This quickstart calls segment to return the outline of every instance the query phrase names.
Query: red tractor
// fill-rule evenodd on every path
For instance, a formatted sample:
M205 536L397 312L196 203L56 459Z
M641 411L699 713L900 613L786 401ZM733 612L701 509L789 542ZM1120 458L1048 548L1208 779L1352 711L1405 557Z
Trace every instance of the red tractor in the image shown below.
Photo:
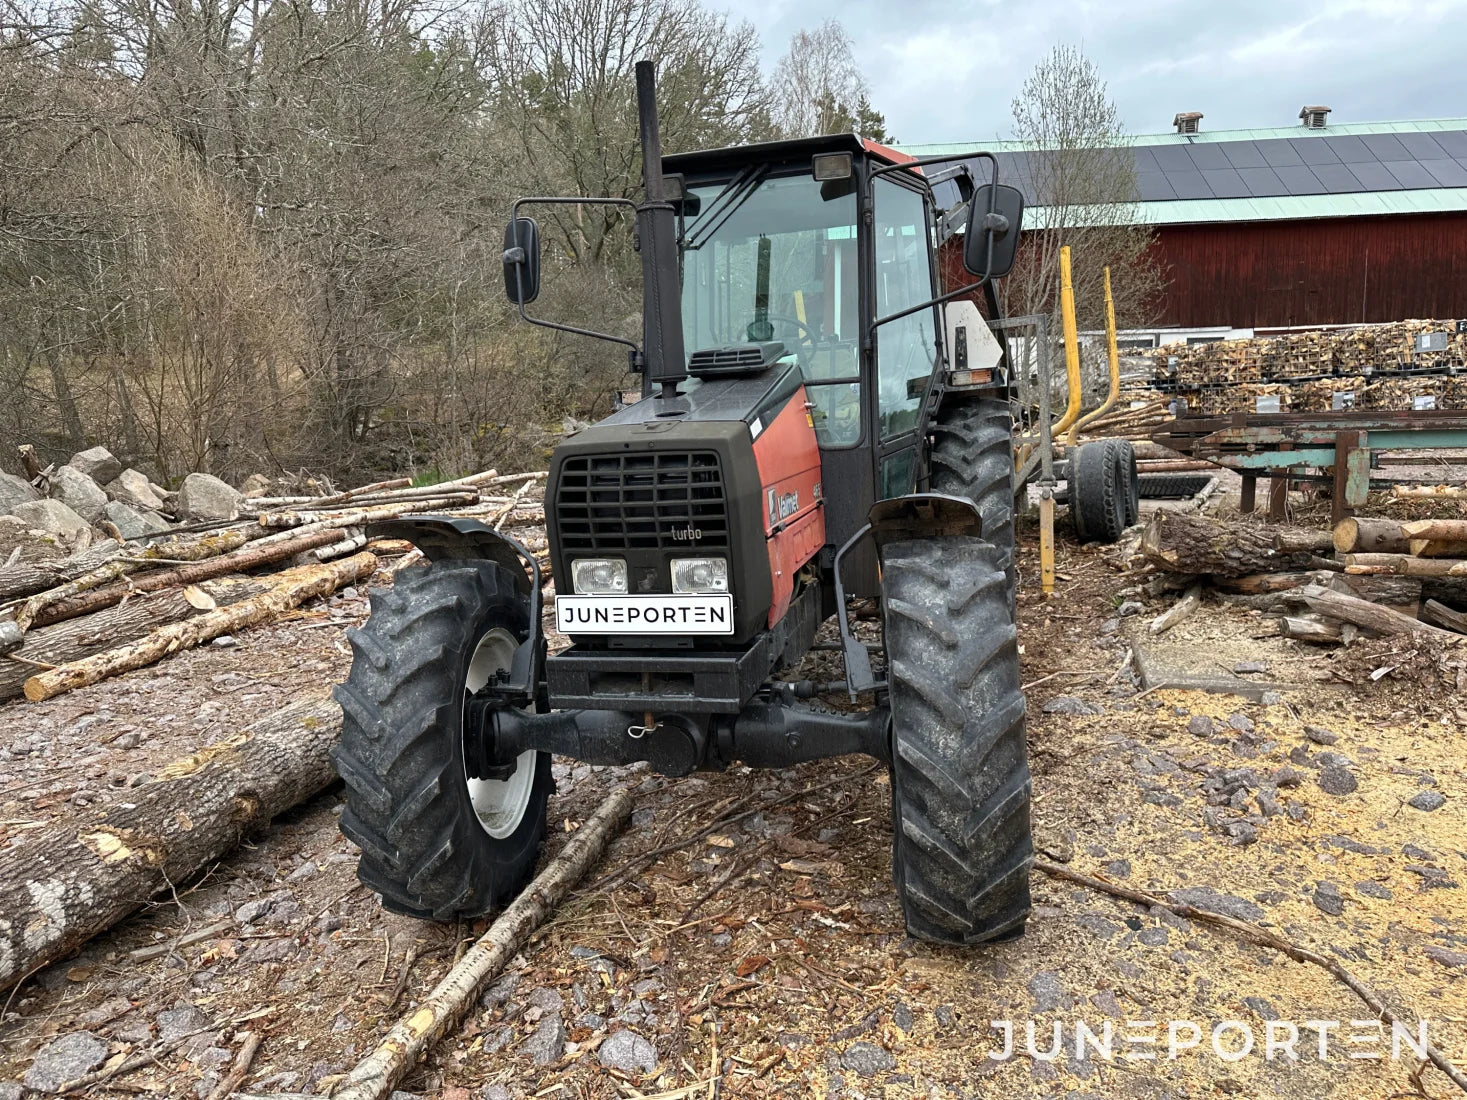
M473 519L423 516L383 525L383 533L412 539L431 560L372 597L372 617L353 637L353 669L337 693L346 719L336 763L349 791L341 828L361 849L360 876L394 911L439 920L478 916L509 900L531 877L544 835L552 753L607 766L643 761L667 776L743 764L771 768L853 753L890 765L895 880L912 935L968 944L1022 935L1030 907L1030 785L1014 613L1014 474L1009 380L1002 347L968 296L981 292L997 317L993 280L1010 270L1019 238L1022 200L986 153L964 157L990 169L980 185L964 165L930 177L923 169L955 158L912 159L848 134L661 157L650 64L637 68L645 189L643 202L578 198L516 201L503 255L507 292L523 316L538 294L540 250L536 223L519 212L527 204L612 202L634 208L644 284L644 341L628 353L643 379L643 399L566 438L554 451L545 498L558 628L573 644L549 656L543 631L540 569L525 548ZM829 619L837 620L845 677L834 684L790 679ZM877 666L850 623L848 596L879 599L883 630ZM951 240L973 280L948 292L939 288L938 249ZM933 185L952 182L959 203L940 210ZM867 704L859 710L820 704L834 692Z

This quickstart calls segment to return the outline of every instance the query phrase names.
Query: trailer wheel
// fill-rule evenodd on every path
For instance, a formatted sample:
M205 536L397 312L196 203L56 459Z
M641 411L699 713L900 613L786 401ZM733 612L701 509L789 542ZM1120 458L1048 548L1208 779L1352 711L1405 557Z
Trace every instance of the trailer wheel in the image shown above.
M1134 448L1129 440L1107 439L1105 443L1112 447L1113 459L1117 464L1121 486L1124 511L1124 526L1129 527L1137 523L1139 516L1140 486L1137 463Z
M1121 463L1111 440L1098 440L1084 444L1077 449L1069 464L1069 506L1078 537L1083 542L1115 543L1126 527L1126 490L1121 471Z
M1009 575L1012 601L1017 578L1014 562L1014 512L1012 416L1007 399L989 398L953 399L941 405L933 425L933 442L930 458L932 491L971 499L982 516L982 537L1001 554L1003 568Z
M385 908L414 917L447 920L478 917L510 900L531 877L544 836L546 805L552 786L549 754L530 751L518 757L513 773L501 781L470 778L465 769L463 716L465 699L508 664L528 629L528 599L521 596L510 573L493 562L452 560L400 572L391 591L372 592L369 622L349 635L354 657L347 681L334 690L343 711L342 742L332 756L348 792L340 829L361 849L358 871L360 881L381 894Z
M1021 936L1031 907L1029 877L1033 856L1030 828L1030 788L1016 632L1001 552L979 539L966 536L888 543L882 554L883 606L892 728L893 874L910 934L924 939L953 943L974 943Z

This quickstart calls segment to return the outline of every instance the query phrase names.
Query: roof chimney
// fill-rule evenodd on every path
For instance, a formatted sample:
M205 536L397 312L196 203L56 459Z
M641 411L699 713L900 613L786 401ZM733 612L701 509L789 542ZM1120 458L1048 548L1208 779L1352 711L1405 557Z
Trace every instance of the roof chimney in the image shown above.
M1299 116L1305 128L1314 129L1324 129L1327 124L1327 116L1332 109L1327 106L1306 106L1301 109Z
M1173 124L1177 132L1183 134L1196 134L1200 128L1200 120L1205 116L1200 112L1193 111L1191 112L1182 112L1175 115Z

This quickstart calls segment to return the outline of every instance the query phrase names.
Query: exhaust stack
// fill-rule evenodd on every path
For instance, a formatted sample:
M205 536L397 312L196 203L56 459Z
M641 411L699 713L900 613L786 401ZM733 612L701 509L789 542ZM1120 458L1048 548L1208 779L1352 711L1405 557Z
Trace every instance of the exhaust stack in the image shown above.
M644 166L644 201L637 208L638 234L644 286L643 317L643 339L647 376L653 388L660 388L659 398L676 398L678 384L688 377L682 322L674 208L665 196L655 86L655 70L651 61L638 61L635 68L638 101L639 127Z

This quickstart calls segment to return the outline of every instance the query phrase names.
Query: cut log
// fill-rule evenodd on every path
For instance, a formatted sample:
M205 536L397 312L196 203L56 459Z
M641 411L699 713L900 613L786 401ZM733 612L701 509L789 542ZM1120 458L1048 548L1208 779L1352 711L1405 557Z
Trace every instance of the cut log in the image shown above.
M1350 517L1342 520L1335 527L1332 534L1333 548L1340 553L1405 553L1408 548L1408 536L1402 531L1402 525L1393 520Z
M1392 485L1392 495L1401 499L1467 499L1467 488L1456 486L1441 485L1433 486L1418 486Z
M1149 632L1153 635L1160 635L1192 615L1200 606L1202 599L1202 584L1194 583L1174 605L1153 620L1149 626Z
M258 515L260 526L268 528L283 528L304 527L347 517L355 527L362 521L352 518L360 514L364 516L373 512L392 512L395 516L409 513L453 509L479 502L475 492L420 497L398 502L391 501L364 509L341 511L305 511L263 512Z
M1395 573L1408 576L1427 577L1467 577L1467 559L1422 558L1399 554L1350 554L1345 557L1346 573Z
M1141 544L1142 555L1153 564L1170 571L1189 574L1238 577L1256 573L1303 569L1318 566L1318 553L1333 548L1329 534L1306 529L1238 522L1225 522L1194 514L1158 510L1146 527Z
M1428 558L1459 558L1467 557L1467 542L1458 540L1448 541L1440 541L1424 538L1420 539L1414 538L1409 541L1409 552L1414 556Z
M1325 572L1317 571L1250 574L1238 577L1219 577L1214 579L1213 584L1220 591L1238 594L1261 594L1297 588L1307 584L1324 584L1329 577Z
M1462 634L1467 634L1467 613L1458 612L1446 607L1434 600L1427 600L1424 607L1424 612L1427 618L1440 625Z
M1387 635L1414 634L1437 637L1454 643L1462 640L1460 635L1430 625L1408 616L1359 598L1330 590L1321 586L1307 586L1299 591L1299 596L1308 607L1319 614L1346 622Z
M1402 530L1407 538L1447 542L1467 542L1467 520L1439 519L1427 519L1401 524Z
M38 614L33 626L39 627L89 614L117 604L127 597L173 587L193 584L230 573L241 573L284 560L300 552L330 545L341 539L340 531L328 530L305 535L295 540L268 545L250 544L220 557L148 573L51 603Z
M176 651L202 644L217 636L270 620L309 598L329 593L341 586L369 577L377 566L377 558L367 551L343 560L289 569L271 578L269 590L240 603L160 628L138 641L32 676L24 683L25 696L32 701L40 701L152 663Z
M377 1048L351 1071L334 1096L335 1100L383 1100L426 1051L455 1025L475 1002L482 988L504 967L597 859L630 816L633 800L627 789L621 787L602 803L545 868L500 916L406 1019L396 1024Z
M1296 615L1286 615L1281 618L1282 634L1286 637L1298 640L1319 643L1338 643L1342 641L1342 624L1337 621L1326 620L1314 616Z
M185 620L198 613L180 587L136 596L117 606L106 608L90 616L28 631L19 650L0 658L0 699L21 695L25 681L42 669L74 662L148 635L160 626ZM200 587L220 607L233 605L266 591L265 579L234 577L205 581Z
M113 925L153 897L234 848L243 836L328 786L336 777L327 754L339 734L340 708L325 695L300 702L258 721L240 733L164 768L152 782L117 793L108 809L80 825L73 819L49 828L29 831L0 854L0 879L11 887L0 894L0 991L38 967L64 957L89 938Z

